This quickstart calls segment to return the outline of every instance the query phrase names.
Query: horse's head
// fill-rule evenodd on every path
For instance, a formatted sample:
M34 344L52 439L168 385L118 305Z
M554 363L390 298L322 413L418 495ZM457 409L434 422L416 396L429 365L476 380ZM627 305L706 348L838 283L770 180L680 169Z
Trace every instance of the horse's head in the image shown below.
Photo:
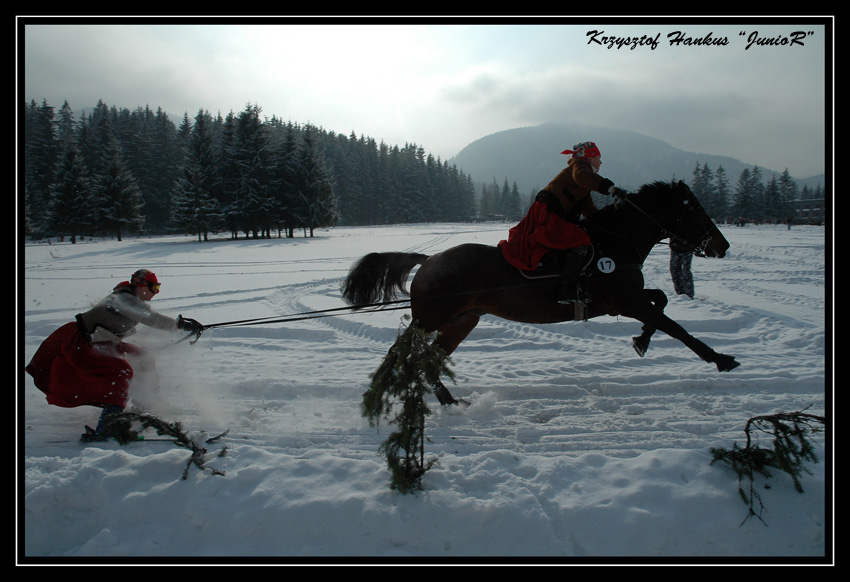
M644 187L641 192L663 193L664 214L668 216L663 225L666 237L689 249L698 256L723 258L730 245L687 185L681 181L677 183L664 183L658 182Z
M687 209L683 222L683 228L690 235L696 235L696 237L683 235L679 235L692 245L694 254L700 256L722 258L731 245L709 216L689 187L684 182L679 181L675 188L682 193L682 203Z

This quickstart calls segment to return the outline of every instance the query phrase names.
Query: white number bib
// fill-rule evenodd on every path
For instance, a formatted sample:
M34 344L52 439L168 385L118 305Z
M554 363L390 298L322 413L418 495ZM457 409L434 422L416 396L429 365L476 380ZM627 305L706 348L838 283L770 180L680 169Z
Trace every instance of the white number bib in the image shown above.
M614 260L610 258L606 257L601 257L597 262L597 267L600 272L605 273L611 273L615 270L616 266Z

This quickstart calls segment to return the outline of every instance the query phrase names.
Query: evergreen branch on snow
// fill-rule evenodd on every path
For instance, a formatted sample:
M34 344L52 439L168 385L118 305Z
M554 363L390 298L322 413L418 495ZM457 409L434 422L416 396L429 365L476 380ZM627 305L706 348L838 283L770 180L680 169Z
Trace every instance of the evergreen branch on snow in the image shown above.
M711 449L713 457L711 464L718 462L725 462L738 474L739 482L738 493L750 508L746 520L753 516L762 521L764 506L761 497L755 488L754 480L757 474L767 478L772 476L771 469L778 469L789 474L797 491L803 494L803 489L800 478L803 472L812 474L803 464L807 461L818 463L815 447L807 435L818 433L825 422L824 417L799 411L791 413L780 413L750 418L745 425L746 444L742 449L736 442L731 449ZM764 448L753 442L755 431L772 435L773 449ZM749 486L746 491L743 484L744 479L749 479Z
M406 494L417 489L422 489L421 482L426 471L434 464L435 460L426 462L424 456L425 420L432 412L423 398L441 385L440 378L444 375L454 381L454 375L447 365L448 359L440 348L434 345L432 334L427 334L415 323L408 326L398 338L379 367L371 376L370 388L364 393L361 405L361 413L368 418L371 426L377 426L383 417L399 428L382 443L381 451L385 456L392 475L391 488Z
M183 480L187 479L189 470L194 463L201 471L209 470L213 475L225 475L224 472L206 465L207 449L203 446L205 442L190 437L184 430L180 422L168 422L149 413L124 412L108 417L105 427L108 432L113 435L121 445L140 440L139 431L133 430L132 423L137 422L141 424L142 430L153 427L158 435L170 437L176 445L192 450L190 458L182 475ZM226 447L215 455L219 457L226 455Z

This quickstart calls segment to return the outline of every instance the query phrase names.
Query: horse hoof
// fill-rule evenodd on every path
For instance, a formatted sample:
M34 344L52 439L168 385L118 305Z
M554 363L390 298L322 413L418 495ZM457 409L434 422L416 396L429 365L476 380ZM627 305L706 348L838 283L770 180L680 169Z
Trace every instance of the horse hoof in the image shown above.
M454 398L446 387L440 382L434 391L434 393L438 400L441 405L445 405L458 404L458 401Z
M434 392L440 404L444 406L449 405L459 405L465 407L463 408L470 406L470 403L466 400L454 398L446 387L442 385L436 388Z
M650 340L641 336L631 338L633 339L633 347L636 352L640 357L644 357L648 349L649 344Z
M741 364L735 360L734 357L723 354L719 354L715 361L718 371L723 372L729 371L739 366Z

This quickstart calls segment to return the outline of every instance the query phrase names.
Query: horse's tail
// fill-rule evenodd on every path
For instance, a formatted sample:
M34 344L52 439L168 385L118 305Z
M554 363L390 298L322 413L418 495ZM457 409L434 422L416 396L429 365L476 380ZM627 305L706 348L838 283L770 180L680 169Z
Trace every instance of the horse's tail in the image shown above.
M344 301L356 308L394 301L399 292L407 294L406 285L407 278L410 272L415 266L423 264L429 257L423 254L394 252L376 253L366 255L353 265L342 286L342 294Z

